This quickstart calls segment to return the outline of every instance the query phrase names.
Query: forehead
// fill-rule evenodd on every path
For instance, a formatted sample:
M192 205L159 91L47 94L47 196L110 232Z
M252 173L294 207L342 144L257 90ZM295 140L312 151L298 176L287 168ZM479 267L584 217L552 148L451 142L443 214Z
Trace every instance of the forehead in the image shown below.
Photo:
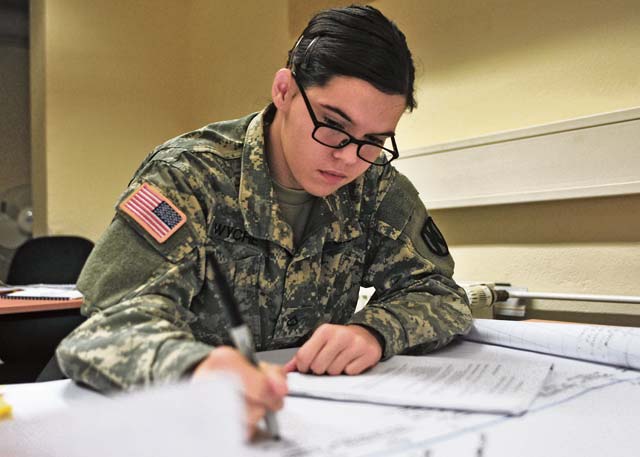
M399 94L388 94L381 91L368 82L358 78L343 76L333 76L324 86L312 86L304 89L311 99L315 109L334 107L345 113L351 119L354 126L365 128L369 131L393 131L406 108L406 96Z

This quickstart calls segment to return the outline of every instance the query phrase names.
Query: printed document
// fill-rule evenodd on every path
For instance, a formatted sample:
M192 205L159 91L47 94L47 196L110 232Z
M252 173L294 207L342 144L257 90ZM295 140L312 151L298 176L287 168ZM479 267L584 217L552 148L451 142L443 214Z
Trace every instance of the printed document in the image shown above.
M524 413L540 391L552 365L546 362L488 362L479 360L425 356L420 357L396 356L387 361L382 362L367 372L357 376L324 376L296 373L288 374L290 395L337 400L403 406L421 407L516 415Z

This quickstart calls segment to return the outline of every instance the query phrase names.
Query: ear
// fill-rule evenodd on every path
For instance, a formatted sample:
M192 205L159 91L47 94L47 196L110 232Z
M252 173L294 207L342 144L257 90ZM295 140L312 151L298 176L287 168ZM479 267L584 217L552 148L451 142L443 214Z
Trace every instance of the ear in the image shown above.
M295 83L289 69L282 68L275 73L272 88L272 101L278 110L286 109L291 99L292 91L295 87Z

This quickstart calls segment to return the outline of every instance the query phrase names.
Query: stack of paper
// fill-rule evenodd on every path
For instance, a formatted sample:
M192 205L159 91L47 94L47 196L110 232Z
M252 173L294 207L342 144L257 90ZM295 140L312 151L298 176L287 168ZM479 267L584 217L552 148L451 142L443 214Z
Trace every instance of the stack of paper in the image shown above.
M357 376L322 376L294 373L288 375L290 395L391 405L435 408L492 413L523 414L536 397L552 367L550 363L523 362L493 363L480 361L429 356L423 357L396 356L387 361L382 362L367 372Z
M8 286L0 287L0 296L7 299L28 300L73 300L82 298L82 294L76 289L75 285L62 285L40 284L35 285L15 286Z

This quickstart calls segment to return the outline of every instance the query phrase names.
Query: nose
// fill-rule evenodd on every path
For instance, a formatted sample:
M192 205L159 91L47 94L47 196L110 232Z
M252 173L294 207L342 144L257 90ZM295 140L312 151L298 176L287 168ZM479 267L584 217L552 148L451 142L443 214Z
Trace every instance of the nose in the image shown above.
M333 149L332 155L335 160L339 160L343 162L348 165L352 165L358 162L360 159L357 155L357 151L358 145L354 143L350 143L345 146L341 148L337 149Z

